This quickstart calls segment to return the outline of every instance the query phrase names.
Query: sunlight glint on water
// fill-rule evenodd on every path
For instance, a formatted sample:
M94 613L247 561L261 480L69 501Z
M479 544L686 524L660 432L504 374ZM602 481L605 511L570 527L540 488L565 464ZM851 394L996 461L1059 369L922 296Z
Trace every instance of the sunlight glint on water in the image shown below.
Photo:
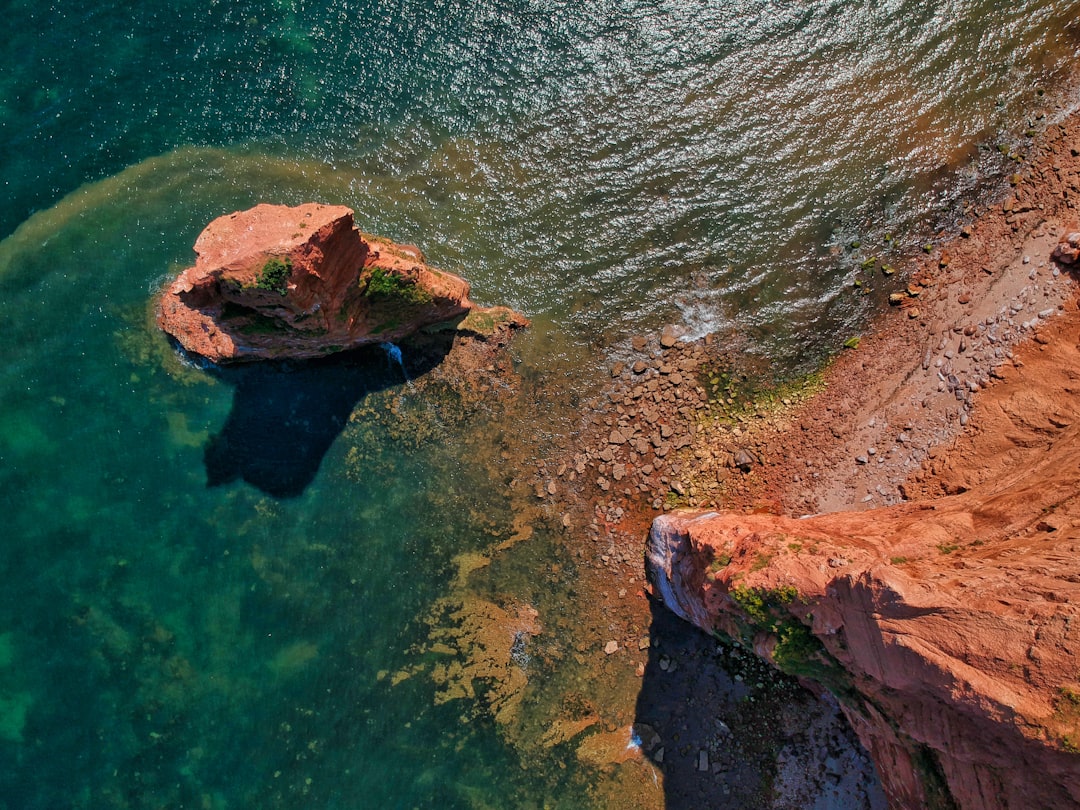
M400 394L402 366L357 374L356 409L297 497L275 498L238 479L209 487L206 455L241 400L237 380L182 365L151 323L149 299L191 257L191 243L210 218L264 201L294 204L311 199L353 206L364 230L420 246L433 264L467 275L480 302L515 305L535 321L517 347L526 378L585 386L608 348L673 319L697 333L733 327L784 368L810 364L848 335L877 299L851 295L851 271L891 233L899 251L954 214L954 201L1000 160L997 143L1021 143L1030 116L1051 98L1079 53L1078 2L689 2L249 2L112 8L89 2L10 4L2 37L9 68L0 78L0 138L5 194L0 210L0 312L6 355L0 374L0 506L5 516L0 607L0 794L12 807L453 807L582 806L606 777L556 750L521 766L518 750L460 700L438 703L429 677L400 677L422 663L414 650L467 556L514 532L505 485L516 473L491 438L523 427ZM547 611L572 599L522 568L511 594ZM288 454L290 432L255 415L242 435ZM574 415L551 411L540 387L527 434L541 436ZM531 656L529 677L560 679ZM525 555L544 558L542 537Z

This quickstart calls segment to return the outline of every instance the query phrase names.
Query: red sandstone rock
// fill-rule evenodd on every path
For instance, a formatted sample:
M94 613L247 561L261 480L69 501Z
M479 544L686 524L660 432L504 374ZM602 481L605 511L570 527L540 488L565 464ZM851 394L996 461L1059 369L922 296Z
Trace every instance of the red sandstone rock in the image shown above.
M979 497L957 496L931 508L904 506L868 512L850 512L799 520L773 516L724 513L674 513L656 519L650 536L650 574L668 606L701 628L747 637L757 651L775 659L779 635L769 622L745 622L736 588L783 595L785 587L795 588L799 598L775 607L776 618L804 622L848 676L854 692L839 695L846 715L877 763L893 808L933 807L938 778L961 808L1074 807L1080 805L1080 705L1080 589L1074 561L1080 538L1072 525L1064 546L1045 537L1001 538L1000 499L1032 494L1039 481L1034 476L1010 493ZM733 561L713 576L709 566L729 555ZM1080 442L1072 441L1073 458L1080 458ZM955 544L967 553L939 550ZM890 558L906 557L908 564L891 564ZM791 674L808 674L787 662Z
M469 324L527 326L525 318L504 308L480 311L469 299L469 284L460 277L427 266L419 249L360 233L354 225L352 209L311 203L293 207L264 204L216 219L207 226L195 243L196 265L184 271L163 294L157 323L186 349L218 363L276 358L314 358L367 344L399 340L422 327L470 315Z
M924 318L884 320L859 348L838 358L826 376L828 390L753 439L763 463L723 495L728 502L781 504L797 513L805 507L858 510L899 484L904 497L926 500L871 511L824 514L803 520L756 514L682 512L656 519L649 539L649 576L669 607L695 624L744 637L749 646L784 669L838 692L850 722L875 760L893 808L1080 808L1080 337L1080 319L1071 274L1050 275L1025 257L1050 255L1067 267L1080 243L1074 200L1080 191L1080 147L1076 117L1048 133L1026 181L1002 207L995 206L951 243L947 269L927 255L913 273ZM950 367L973 369L980 336L993 323L1015 328L1030 317L1009 306L1037 289L1047 309L1022 327L1035 330L1032 341L998 357L962 409L946 387ZM872 445L879 449L874 463L854 463Z
M1052 254L1052 258L1061 263L1069 265L1076 264L1080 259L1080 231L1073 231L1064 235Z

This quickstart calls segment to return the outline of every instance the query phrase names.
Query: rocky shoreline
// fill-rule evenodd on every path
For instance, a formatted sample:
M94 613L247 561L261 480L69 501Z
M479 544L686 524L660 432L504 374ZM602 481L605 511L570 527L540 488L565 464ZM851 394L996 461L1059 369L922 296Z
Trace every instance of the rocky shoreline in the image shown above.
M590 671L589 714L566 712L567 696L547 695L557 709L548 722L561 733L538 738L517 712L527 681L517 678L504 704L514 711L492 711L525 760L569 743L583 762L605 768L632 759L637 765L620 774L618 806L657 807L652 785L661 773L665 806L805 807L824 800L843 807L882 808L885 800L857 731L885 774L900 767L858 726L845 725L838 702L795 689L753 667L759 655L769 660L771 648L747 637L733 646L660 618L661 605L643 576L642 543L655 516L687 508L795 516L846 509L858 512L969 489L981 473L977 462L960 469L950 448L959 437L976 435L992 417L979 408L1030 347L1047 347L1075 298L1075 281L1050 259L1080 198L1074 123L1051 126L1019 174L1008 198L984 211L893 273L874 265L877 283L894 285L897 304L818 373L775 387L763 368L750 366L735 334L685 341L676 327L628 341L599 397L581 405L578 428L522 473L513 461L537 453L532 437L503 435L488 461L495 476L506 461L516 474L507 484L516 514L514 534L477 565L485 566L538 531L557 535L557 560L542 577L574 576L573 650L560 649L567 616L539 611L546 631L531 655L570 658ZM512 359L498 349L505 340L471 341L472 351L446 351L444 338L420 332L406 355L431 351L444 360L415 385L424 396L442 386L464 415L499 407L530 414ZM512 610L462 598L461 613L498 626ZM769 577L773 558L753 552L740 562L743 576ZM636 714L608 696L637 692ZM720 625L712 607L696 622L711 633ZM453 638L433 619L432 646ZM905 806L896 789L885 780L895 806ZM971 564L962 551L945 562ZM638 749L626 749L630 733L641 739ZM700 581L716 582L709 562ZM942 572L916 572L938 583Z
M539 466L530 486L550 519L587 538L577 554L598 581L635 583L640 573L640 538L653 513L687 507L796 516L845 510L857 512L963 493L1005 469L997 456L1021 464L1026 443L1036 448L1071 420L1061 414L1026 438L1014 429L1017 423L1038 422L1054 396L1003 406L998 392L1031 354L1074 339L1077 285L1067 262L1080 199L1080 126L1075 115L1047 126L1026 156L1010 151L1017 162L1006 193L992 205L972 207L955 232L930 243L896 271L871 265L897 287L889 299L896 307L881 315L871 330L840 353L822 373L770 391L754 386L756 369L740 369L723 339L683 342L672 328L654 339L634 338L631 355L613 364L611 384L599 401L589 404L573 455ZM858 729L883 770L893 807L916 807L928 800L926 776L897 754L897 746L876 746L865 725ZM977 779L958 776L948 750L932 750L945 788L937 797L963 807L1016 806L1016 791L991 791ZM943 572L983 565L951 549L916 575L939 588ZM1080 781L1068 758L1051 768L1067 797L1069 780ZM734 574L769 576L771 558L759 564L752 555ZM1050 529L1058 542L1072 537L1076 528L1063 517ZM1059 683L1043 696L1052 713L1061 713ZM1062 380L1044 373L1019 385L1028 390ZM711 631L718 625L715 606L697 623ZM618 601L602 592L607 617L619 614ZM948 588L963 589L965 574L948 574ZM903 553L885 554L885 562L903 566ZM729 598L723 609L739 611Z
M886 505L906 500L900 487L932 465L931 449L946 443L968 424L974 395L996 379L995 370L1012 359L1014 346L1029 339L1073 298L1074 285L1051 256L1069 224L1049 212L1043 198L1058 199L1068 213L1076 203L1074 150L1065 124L1052 126L1004 202L987 210L973 209L975 217L951 240L928 246L895 281L900 304L819 373L778 387L762 383L763 369L741 366L738 335L712 335L695 342L682 342L674 326L658 336L633 338L630 354L611 366L612 381L600 398L582 408L587 415L576 442L581 449L562 465L548 465L534 481L539 496L567 488L583 500L602 500L611 514L644 500L655 509L683 506L741 507L770 504L792 514Z

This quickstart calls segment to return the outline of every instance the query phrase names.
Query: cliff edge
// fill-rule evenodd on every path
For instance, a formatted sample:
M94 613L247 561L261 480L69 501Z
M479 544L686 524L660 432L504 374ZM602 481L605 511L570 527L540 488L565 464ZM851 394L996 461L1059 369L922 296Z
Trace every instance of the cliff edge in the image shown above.
M459 276L427 266L419 249L361 233L355 225L351 208L311 203L293 207L263 204L212 220L195 242L196 264L181 273L162 295L157 324L187 350L219 363L267 359L298 359L319 357L368 344L401 340L422 327L447 322L478 334L528 325L523 317L505 308L478 309L469 298L469 284Z

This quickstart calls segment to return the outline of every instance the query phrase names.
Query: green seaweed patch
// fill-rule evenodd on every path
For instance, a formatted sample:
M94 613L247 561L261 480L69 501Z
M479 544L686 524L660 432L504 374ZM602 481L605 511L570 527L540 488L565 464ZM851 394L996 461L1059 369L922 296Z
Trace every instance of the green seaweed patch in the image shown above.
M473 310L459 323L458 328L461 331L468 331L483 335L489 335L495 332L498 325L496 318L489 313Z
M687 496L679 494L673 491L668 491L664 497L664 509L667 511L683 508L689 505L689 500Z
M463 319L458 322L455 328L461 332L469 332L482 337L487 337L493 335L501 329L507 326L514 318L514 312L503 308L494 308L493 310L477 309L470 310Z
M257 275L254 287L261 290L275 292L282 296L286 295L288 282L292 272L292 263L290 257L271 257L265 263Z
M714 369L705 366L698 373L697 382L708 393L710 409L703 419L727 423L782 410L802 403L824 390L826 374L832 362L831 357L816 370L796 378L780 382L756 381L749 374L737 372L730 368Z

